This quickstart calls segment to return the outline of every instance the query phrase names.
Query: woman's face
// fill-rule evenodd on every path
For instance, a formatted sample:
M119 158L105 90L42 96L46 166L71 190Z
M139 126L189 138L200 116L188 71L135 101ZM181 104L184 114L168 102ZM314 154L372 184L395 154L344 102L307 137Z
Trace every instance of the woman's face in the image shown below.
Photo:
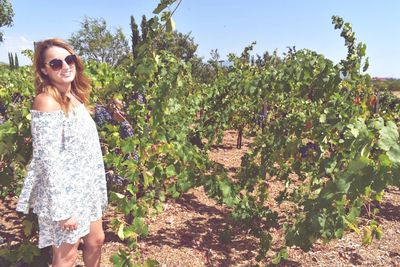
M70 54L66 49L56 46L52 46L45 51L45 66L41 70L44 74L48 76L52 84L59 89L64 90L69 88L71 83L75 79L76 71L76 65L75 67L76 60L75 56Z

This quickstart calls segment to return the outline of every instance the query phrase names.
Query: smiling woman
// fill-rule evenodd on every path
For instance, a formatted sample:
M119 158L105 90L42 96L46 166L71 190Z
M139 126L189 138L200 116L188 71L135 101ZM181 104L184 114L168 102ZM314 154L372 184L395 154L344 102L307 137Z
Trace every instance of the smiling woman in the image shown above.
M77 61L76 55L67 55L64 60L58 59L54 59L44 64L48 64L54 71L56 71L60 70L63 66L63 62L67 63L70 67L71 66L75 64L76 64L76 59Z
M36 44L34 62L36 93L31 112L31 126L33 149L33 154L19 199L17 207L18 211L28 213L30 208L37 214L39 223L39 248L52 246L53 250L52 266L73 266L77 257L77 250L81 237L84 242L84 259L86 266L99 266L104 234L102 226L102 214L107 206L107 194L104 167L97 129L95 124L85 107L89 97L90 89L90 82L83 72L83 65L70 46L64 41L60 39L49 39Z

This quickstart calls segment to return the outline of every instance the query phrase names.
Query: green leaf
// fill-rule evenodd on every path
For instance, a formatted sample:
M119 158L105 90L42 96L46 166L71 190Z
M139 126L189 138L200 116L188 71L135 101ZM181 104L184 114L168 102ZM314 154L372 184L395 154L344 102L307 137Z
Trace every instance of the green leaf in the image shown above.
M351 181L345 180L347 179L341 177L335 181L336 189L332 193L336 194L338 193L345 194L349 190L351 183Z
M170 17L166 24L166 28L167 32L171 32L175 30L176 29L176 25L173 19L171 18L173 17Z
M349 163L348 170L351 172L355 173L364 168L367 166L368 166L369 160L367 157L360 157L360 158L353 160Z
M282 249L277 253L276 253L274 257L273 257L271 262L274 264L279 264L282 260L286 260L288 257L288 253L286 249Z
M319 119L320 124L321 123L325 123L326 121L326 115L325 114L321 114L321 115Z
M180 195L180 194L177 190L175 183L174 185L171 185L167 190L170 195L174 198L178 198Z
M221 181L219 184L220 186L220 190L221 190L224 197L229 197L231 193L231 189L230 185L226 182Z
M173 165L169 165L166 169L165 171L167 176L167 177L171 177L176 175L176 173L175 166Z
M175 1L167 0L162 0L154 10L153 9L153 14L158 14L166 8L172 3Z
M131 257L130 254L121 249L118 252L118 253L112 255L111 259L115 267L132 267L133 265L131 261Z
M124 225L122 222L119 226L117 233L118 237L122 240L126 239L125 238L124 231Z
M379 131L380 135L380 138L378 142L378 146L383 150L385 151L389 151L391 147L397 144L398 138L399 140L399 135L396 124L393 123L395 122L389 121L386 126Z
M371 244L373 239L371 227L370 229L370 226L365 226L363 230L363 235L362 242L364 245Z
M385 154L380 154L378 158L381 165L386 167L390 167L392 163L389 157Z
M125 142L121 147L122 152L125 153L125 154L133 151L135 147L135 144L129 140L127 141L129 142Z
M33 224L31 221L25 219L22 223L25 236L29 236L32 232Z
M350 132L353 136L353 137L357 138L359 134L359 130L357 128L351 127L350 128Z
M400 147L397 143L393 145L387 153L386 153L389 159L394 163L400 163Z
M380 117L376 119L371 122L371 127L377 130L381 130L384 126L384 122L383 118Z
M377 226L374 228L374 235L376 239L380 240L382 237L383 232L382 231L381 227Z
M133 224L135 228L136 233L140 234L141 235L147 235L148 233L148 225L146 224L145 223L143 218L141 217L135 217L133 223Z
M23 244L19 247L18 252L17 258L20 259L21 259L25 262L30 263L32 262L35 256L39 256L40 254L40 249L36 246L32 244L28 243L27 244Z
M144 267L155 267L160 266L160 264L157 260L151 259L147 259L144 264Z
M145 172L143 172L143 180L144 178L143 184L144 188L146 188L151 184L153 183L154 179L154 178L153 174L149 171Z

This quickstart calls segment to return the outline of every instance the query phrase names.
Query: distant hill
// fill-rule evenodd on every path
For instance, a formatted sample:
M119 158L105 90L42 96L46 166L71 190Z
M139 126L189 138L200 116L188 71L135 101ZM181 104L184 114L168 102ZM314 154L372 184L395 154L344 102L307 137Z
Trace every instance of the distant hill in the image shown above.
M400 91L400 79L391 78L379 77L373 77L372 81L373 81L374 86L380 90L384 90L386 89L392 91Z

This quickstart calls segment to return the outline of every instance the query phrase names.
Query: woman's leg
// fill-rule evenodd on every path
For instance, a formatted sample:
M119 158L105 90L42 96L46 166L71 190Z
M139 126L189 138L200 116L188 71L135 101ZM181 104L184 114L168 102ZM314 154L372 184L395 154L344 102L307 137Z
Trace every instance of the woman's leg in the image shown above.
M90 227L90 231L83 239L84 243L83 254L83 259L86 267L96 267L100 266L101 252L101 248L104 242L105 236L102 225L102 219L98 220L93 222L92 221Z
M75 266L75 262L77 258L78 253L77 253L79 242L79 241L75 244L62 243L58 248L54 246L53 245L52 267L71 267Z

